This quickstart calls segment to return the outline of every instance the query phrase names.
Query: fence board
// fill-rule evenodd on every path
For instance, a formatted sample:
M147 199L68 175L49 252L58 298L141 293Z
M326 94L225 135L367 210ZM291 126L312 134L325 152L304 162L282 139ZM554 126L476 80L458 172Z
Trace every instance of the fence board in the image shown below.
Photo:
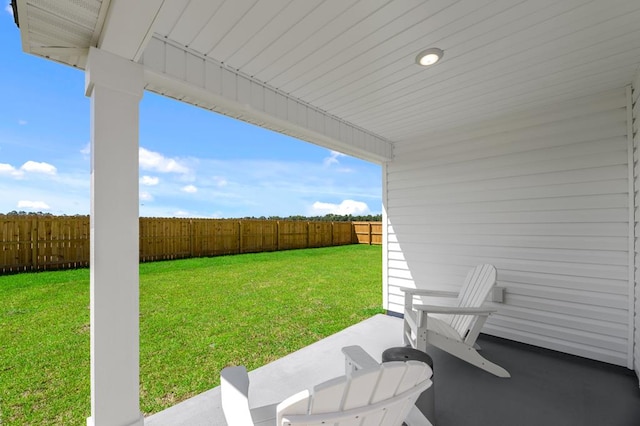
M353 224L350 222L332 222L332 241L333 245L344 245L356 243Z
M81 218L76 217L69 220L71 231L71 238L69 246L69 262L73 262L71 267L85 267L89 265L90 257L90 222Z
M28 252L31 247L30 253L24 257L24 261L32 263L38 267L39 263L39 247L37 221L33 219L26 219L23 225L20 239L21 245L23 245ZM24 266L28 266L27 262Z
M308 222L308 247L312 248L323 247L331 246L333 238L332 231L331 222Z
M219 222L215 222L214 243L215 250L213 255L218 255L237 254L241 252L240 229L239 221L235 220L223 220Z
M278 225L276 221L252 220L241 220L241 253L251 253L267 251L273 251L278 250Z
M2 272L14 272L27 270L32 262L32 257L31 242L32 238L31 231L31 218L21 218L15 221L8 219L3 220L3 235L1 239L3 244L2 251L5 253L3 257L5 259L2 266Z
M382 224L378 222L353 222L353 227L355 235L355 242L362 244L382 244Z
M140 262L196 257L211 256L339 245L358 243L382 244L382 223L356 222L323 222L217 219L140 218ZM90 221L88 216L0 216L0 274L28 271L75 268L88 266L90 258Z
M300 221L278 221L278 242L279 250L284 250L304 248L308 247L308 222Z
M378 223L370 222L371 227L371 231L370 244L381 245L383 242L383 236L382 223Z

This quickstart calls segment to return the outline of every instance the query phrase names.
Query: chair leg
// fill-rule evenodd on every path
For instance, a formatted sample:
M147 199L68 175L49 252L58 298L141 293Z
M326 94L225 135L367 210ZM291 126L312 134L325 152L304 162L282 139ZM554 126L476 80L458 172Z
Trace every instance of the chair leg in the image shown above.
M403 341L405 345L413 347L426 352L427 340L426 327L420 325L424 319L420 311L417 312L410 309L405 309L403 324Z
M405 345L409 345L413 346L412 338L411 334L412 332L411 327L408 321L405 319L403 322L403 342Z
M509 372L500 366L488 360L478 353L476 349L470 347L467 356L461 359L486 371L496 376L503 378L507 378L511 377Z
M499 377L506 378L511 377L508 371L496 364L488 360L478 353L475 348L464 343L449 339L434 333L429 333L428 338L429 343L471 364Z

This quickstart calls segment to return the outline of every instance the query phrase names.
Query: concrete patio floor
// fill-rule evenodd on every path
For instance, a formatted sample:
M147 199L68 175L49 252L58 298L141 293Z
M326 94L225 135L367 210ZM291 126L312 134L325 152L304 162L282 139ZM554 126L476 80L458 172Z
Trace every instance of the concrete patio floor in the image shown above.
M500 379L432 347L429 352L434 361L434 378L436 401L436 426L527 426L531 425L562 426L629 426L640 425L640 391L635 374L627 369L488 336L481 335L478 340L484 356L507 369L513 376L509 379ZM377 315L371 318L251 372L250 401L256 406L278 402L290 395L333 377L344 374L344 361L340 348L356 344L361 346L379 361L383 349L401 345L402 320L393 316ZM226 425L220 404L220 389L217 387L145 419L145 426Z

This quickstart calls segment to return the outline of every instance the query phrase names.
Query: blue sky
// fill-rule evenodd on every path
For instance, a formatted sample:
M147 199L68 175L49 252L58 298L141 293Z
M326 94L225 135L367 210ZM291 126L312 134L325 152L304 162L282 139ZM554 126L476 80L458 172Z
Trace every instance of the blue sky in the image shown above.
M147 92L140 106L140 215L163 217L225 217L345 214L377 214L381 212L381 175L380 166ZM0 103L0 214L15 210L50 212L54 214L88 214L90 208L89 99L84 96L84 75L82 71L23 53L18 29L13 22L7 0L2 0L5 4L0 12L0 90L2 97Z

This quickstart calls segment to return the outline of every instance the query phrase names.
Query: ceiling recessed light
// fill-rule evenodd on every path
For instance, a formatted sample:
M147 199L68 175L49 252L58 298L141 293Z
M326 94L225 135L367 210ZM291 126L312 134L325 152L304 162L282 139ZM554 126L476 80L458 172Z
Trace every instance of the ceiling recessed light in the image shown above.
M429 48L419 53L416 57L416 64L423 66L429 66L434 64L440 60L443 57L444 51L438 48Z

